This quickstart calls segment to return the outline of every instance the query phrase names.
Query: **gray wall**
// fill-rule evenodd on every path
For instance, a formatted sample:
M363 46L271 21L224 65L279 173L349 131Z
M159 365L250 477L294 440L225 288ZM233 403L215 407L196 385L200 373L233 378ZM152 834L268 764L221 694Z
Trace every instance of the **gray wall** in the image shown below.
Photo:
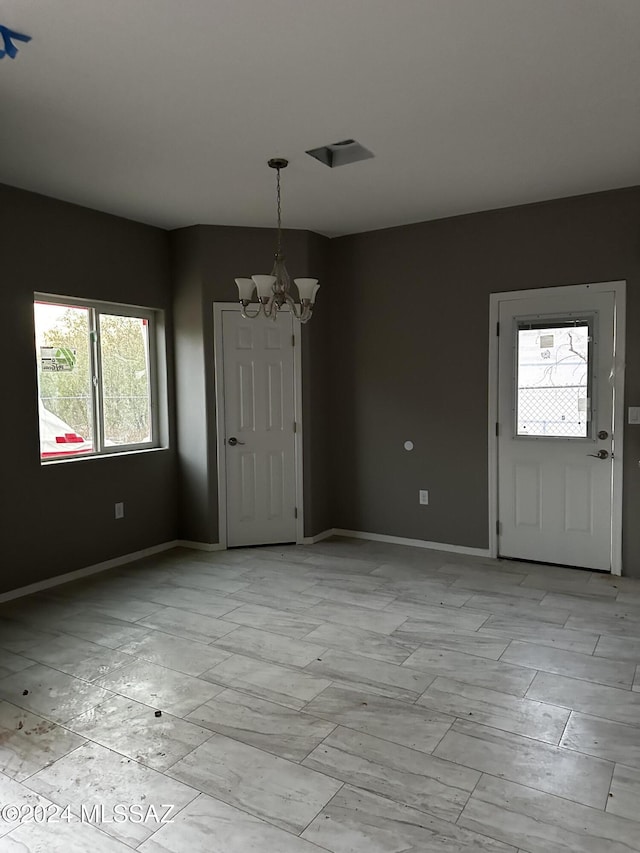
M0 228L3 302L0 323L4 360L0 439L3 455L0 532L3 545L0 592L179 537L204 542L218 542L212 302L237 300L234 277L269 270L274 246L273 230L202 226L166 232L0 185ZM618 279L628 280L626 405L640 403L640 189L636 188L327 240L305 231L286 232L285 241L291 275L316 275L322 282L315 319L303 329L305 533L310 536L332 526L483 548L487 546L487 382L489 293L499 291ZM35 290L163 308L168 316L170 432L173 436L172 303L175 311L177 453L173 450L44 466L39 465L32 300ZM640 576L640 427L627 427L625 441L624 572ZM445 365L441 356L452 327L462 343ZM126 518L118 523L112 518L115 500L126 502ZM418 488L430 489L430 507L417 505ZM416 443L412 454L401 449L407 437Z
M337 238L331 242L329 279L340 299L332 313L333 371L332 440L334 526L338 527L481 548L488 546L487 426L489 293L493 292L620 279L627 279L627 340L626 405L640 405L640 188L634 188ZM640 575L640 427L628 426L625 433L624 546L625 573ZM418 506L418 489L430 489L430 506ZM406 438L415 441L415 450L408 454L401 446ZM441 353L452 351L451 334L460 342L445 363Z
M2 487L0 491L0 532L1 552L0 591L8 590L174 539L176 532L176 468L174 451L162 451L41 466L39 458L36 369L34 343L33 291L143 305L167 310L170 325L170 293L167 235L163 231L0 185L0 241L2 304L0 315L0 340L3 354L2 397L0 404L0 446L2 450ZM114 521L114 502L125 501L126 518ZM170 376L169 397L173 406L173 388Z
M217 515L216 495L211 493L209 486L210 443L206 369L204 319L205 307L203 302L200 254L200 228L194 227L170 233L174 318L174 337L176 376L176 403L178 474L178 499L177 522L180 538L208 543L217 541L217 531L211 520ZM215 460L215 444L212 455Z
M270 229L217 226L195 226L172 232L170 236L174 288L178 446L180 464L179 489L180 500L179 523L180 538L213 544L219 541L218 523L213 312L213 302L236 302L238 297L235 277L271 271L276 234ZM326 299L320 300L312 323L303 327L303 410L305 535L312 535L330 527L330 475L325 458L328 429L330 379L328 287L326 272L327 239L306 231L286 231L284 237L288 269L292 277L312 275L321 279L321 292Z

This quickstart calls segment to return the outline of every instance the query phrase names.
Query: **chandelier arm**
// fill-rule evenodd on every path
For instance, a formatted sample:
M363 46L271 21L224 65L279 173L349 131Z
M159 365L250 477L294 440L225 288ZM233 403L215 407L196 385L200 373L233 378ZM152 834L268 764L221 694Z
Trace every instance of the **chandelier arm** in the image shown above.
M254 303L249 303L246 305L241 302L241 316L245 319L255 319L261 313L262 305L261 303L257 303L257 310L253 315L247 311L249 304L256 304Z
M286 302L295 318L301 320L303 310L302 305L298 305L288 293L286 293L285 298Z
M301 322L305 322L308 314L308 307L302 299L298 307L298 318Z
M263 304L264 315L268 318L275 315L278 309L276 301L275 292L269 298L267 302Z

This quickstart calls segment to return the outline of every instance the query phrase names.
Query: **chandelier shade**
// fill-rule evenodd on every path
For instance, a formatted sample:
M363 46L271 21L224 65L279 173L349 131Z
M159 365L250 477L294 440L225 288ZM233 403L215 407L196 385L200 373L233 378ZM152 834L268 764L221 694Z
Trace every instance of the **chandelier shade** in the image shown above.
M295 301L291 293L291 281L285 263L285 258L282 249L281 204L280 171L288 165L288 161L283 159L270 159L267 165L277 171L276 185L277 193L277 245L271 275L254 275L250 278L236 278L243 317L252 319L262 314L267 317L276 318L278 311L286 305L296 319L305 324L311 318L319 285L318 280L314 278L298 278L294 280L299 296L299 301ZM247 309L254 305L256 310L252 313ZM257 294L257 302L253 302L254 290Z
M236 278L235 281L238 287L240 300L250 301L252 299L255 288L255 284L251 278Z

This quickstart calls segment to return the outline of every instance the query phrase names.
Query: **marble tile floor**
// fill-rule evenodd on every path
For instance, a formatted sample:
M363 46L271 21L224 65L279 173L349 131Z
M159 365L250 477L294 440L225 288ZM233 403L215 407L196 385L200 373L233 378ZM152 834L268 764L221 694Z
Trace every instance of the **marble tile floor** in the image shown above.
M311 546L278 546L209 553L181 549L0 605L0 851L40 853L211 853L640 853L640 581L583 571L465 556L337 537Z

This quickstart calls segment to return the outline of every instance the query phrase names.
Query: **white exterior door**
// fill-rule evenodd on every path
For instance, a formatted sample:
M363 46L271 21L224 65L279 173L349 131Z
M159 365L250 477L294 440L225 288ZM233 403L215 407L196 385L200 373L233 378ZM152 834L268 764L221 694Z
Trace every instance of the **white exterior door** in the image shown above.
M291 313L280 311L275 321L261 316L255 319L243 319L239 311L223 310L222 316L224 403L224 450L226 461L227 545L234 546L296 542L296 471L293 321Z
M584 287L565 294L549 292L532 298L515 298L499 302L498 440L498 538L500 556L595 569L612 570L612 515L614 392L615 293L592 291Z

